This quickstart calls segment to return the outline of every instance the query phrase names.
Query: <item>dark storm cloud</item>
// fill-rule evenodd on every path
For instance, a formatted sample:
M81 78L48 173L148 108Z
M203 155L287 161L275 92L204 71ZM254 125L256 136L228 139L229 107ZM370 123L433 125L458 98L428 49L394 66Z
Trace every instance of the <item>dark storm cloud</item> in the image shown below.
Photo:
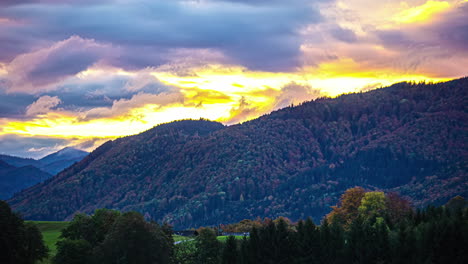
M137 54L130 59L125 50L134 51L140 47L145 47L150 50L145 53L153 59L153 66L164 62L163 58L150 54L154 53L165 53L168 49L181 48L207 48L220 50L235 61L253 69L272 70L290 70L297 65L301 41L300 28L308 24L320 22L322 18L318 10L310 5L311 1L275 1L268 5L254 5L248 1L120 1L118 2L99 5L67 4L35 4L6 7L0 13L0 17L5 17L13 21L26 21L25 24L16 25L15 33L10 31L13 26L3 25L0 30L9 32L10 47L12 43L32 42L32 39L22 39L26 36L33 36L37 39L54 41L66 39L71 35L75 35L100 42L111 43L123 48L123 56L119 58L130 67L147 67L151 62L144 57ZM266 1L254 1L262 4ZM18 49L18 53L25 49Z
M0 91L0 118L19 118L23 117L26 111L27 106L34 102L35 98L33 95L23 94L5 94Z

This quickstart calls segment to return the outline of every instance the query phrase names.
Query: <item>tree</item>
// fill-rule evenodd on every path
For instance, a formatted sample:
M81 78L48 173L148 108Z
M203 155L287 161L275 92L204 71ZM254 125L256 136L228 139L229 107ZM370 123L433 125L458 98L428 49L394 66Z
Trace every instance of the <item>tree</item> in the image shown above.
M24 258L26 259L26 263L34 263L38 260L42 259L47 258L49 250L44 243L42 234L39 230L36 225L30 222L24 223L24 228L26 235L24 238L24 248L25 246Z
M53 258L53 263L58 264L77 264L88 263L92 262L92 248L91 244L87 241L83 239L74 240L70 239L64 239L57 242L57 254Z
M446 203L445 206L448 209L452 211L455 211L460 210L467 207L468 205L468 203L463 197L459 196L455 196Z
M223 249L222 256L222 263L225 264L236 264L239 258L238 257L237 242L235 237L233 236L229 236L226 241Z
M71 222L62 232L62 237L76 240L83 239L87 241L94 247L101 243L105 237L112 227L117 218L120 216L120 212L114 210L104 209L97 209L94 214L90 216L83 214L76 214Z
M249 241L246 236L244 236L241 242L240 249L240 254L238 263L241 264L246 264L250 263L249 260Z
M208 228L201 228L197 237L196 240L198 263L209 264L216 264L219 262L220 252L220 244L217 238L215 233L212 229Z
M43 242L42 235L36 226L31 223L25 223L19 216L14 213L6 202L0 200L0 247L2 251L0 255L0 263L11 264L32 264L47 257L48 255L48 249Z
M365 218L365 219L369 219L374 222L377 217L383 217L386 212L386 198L384 193L382 192L367 192L369 193L365 193L364 197L362 198L361 205L358 207L359 215Z
M404 199L394 192L391 192L386 194L386 200L385 202L386 204L388 220L389 224L393 225L403 220L407 217L413 212L410 204L409 201Z
M172 238L168 237L161 227L154 223L150 223L146 222L143 216L136 212L128 212L118 217L102 243L98 247L94 249L94 253L97 257L100 263L156 263L161 264L170 262L172 258L171 254L173 245Z
M297 232L296 236L295 241L297 252L298 263L318 263L318 257L320 253L320 235L319 231L315 225L310 217L304 223L301 219L297 226Z
M351 223L353 221L357 218L359 213L358 209L361 204L361 201L365 194L365 190L361 187L356 187L347 189L341 197L339 202L337 206L332 206L332 211L327 216L328 223L332 223L336 222L343 225L347 229Z
M260 261L260 249L262 245L259 243L261 243L259 233L259 229L254 226L250 232L249 240L248 247L249 245L248 263L259 263Z

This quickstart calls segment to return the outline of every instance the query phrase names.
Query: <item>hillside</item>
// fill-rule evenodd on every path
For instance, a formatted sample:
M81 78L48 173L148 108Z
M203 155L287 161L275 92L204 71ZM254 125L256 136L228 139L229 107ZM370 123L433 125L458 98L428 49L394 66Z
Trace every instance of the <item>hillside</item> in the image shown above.
M38 167L38 161L34 159L30 158L23 158L14 156L4 155L0 155L0 161L2 161L8 164L16 167L27 166L29 165Z
M53 176L37 168L30 165L20 167L16 167L6 163L0 159L0 200L11 198L13 194L45 180Z
M33 166L41 170L50 174L54 175L77 162L81 161L85 156L89 154L88 152L77 149L71 147L67 147L58 151L48 155L38 160L35 159L18 157L6 155L0 155L0 160L5 162L16 167L28 166Z
M39 168L50 173L54 175L77 162L81 161L81 160L90 153L77 149L71 147L67 147L38 160L39 164L38 163Z
M84 151L68 147L67 147L38 160L5 155L0 155L0 199L10 199L14 193L30 187L36 184L44 181L66 168L83 159L88 153Z
M225 127L218 123L206 121L180 121L158 126L141 134L107 142L78 163L46 181L14 196L9 203L29 220L59 220L70 219L76 211L90 213L95 209L104 207L124 210L136 210L155 220L172 222L176 228L234 222L247 218L285 216L294 220L312 215L317 221L335 204L340 194L347 188L358 185L371 189L397 191L411 198L415 205L439 204L456 195L468 196L467 162L468 78L438 84L414 84L402 83L369 92L344 95L334 99L324 98L280 110L243 124Z

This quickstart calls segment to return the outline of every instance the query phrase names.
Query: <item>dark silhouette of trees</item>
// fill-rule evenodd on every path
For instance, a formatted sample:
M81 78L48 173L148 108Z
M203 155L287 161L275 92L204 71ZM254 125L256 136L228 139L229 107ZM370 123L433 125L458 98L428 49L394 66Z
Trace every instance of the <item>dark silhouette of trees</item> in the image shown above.
M36 226L32 223L26 223L15 213L11 209L9 205L5 202L0 200L0 263L11 264L32 264L47 257L48 255L48 250L43 241L42 235Z
M159 264L172 263L174 255L172 233L169 226L165 225L161 226L153 222L147 222L141 214L136 212L130 212L122 214L117 211L105 209L99 209L91 216L80 214L76 215L67 228L62 231L62 240L57 243L57 254L52 261L57 264L80 263L150 263Z
M372 263L409 263L413 264L436 263L467 263L468 257L465 247L468 237L468 209L460 196L443 207L430 207L414 212L402 198L395 194L385 194L381 192L370 192L360 191L361 202L354 199L357 188L347 191L343 196L341 205L333 208L333 213L342 212L343 208L348 208L353 216L340 219L352 219L351 222L339 221L328 222L326 217L320 226L315 226L311 219L293 224L281 218L274 221L267 219L261 222L261 226L252 228L249 236L240 241L240 246L236 248L234 239L230 239L230 255L236 256L237 263ZM222 263L235 263L229 262L224 253ZM225 249L229 246L225 244Z
M239 250L238 250L236 238L233 236L229 236L226 241L223 248L222 255L222 259L221 263L224 264L236 264L240 262L239 255Z
M202 228L199 232L198 236L196 238L196 249L197 263L204 264L214 264L219 263L220 259L220 252L221 246L219 241L217 240L215 231L209 228Z

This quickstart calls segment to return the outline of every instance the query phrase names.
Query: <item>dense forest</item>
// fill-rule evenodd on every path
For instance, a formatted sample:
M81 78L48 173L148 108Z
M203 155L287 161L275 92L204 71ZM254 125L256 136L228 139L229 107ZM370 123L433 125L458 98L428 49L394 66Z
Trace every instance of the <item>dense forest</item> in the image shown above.
M317 223L337 201L341 193L348 188L358 185L370 190L394 191L409 198L417 208L431 204L440 205L456 195L468 196L467 162L468 78L464 78L439 84L401 83L368 92L348 94L333 98L322 98L280 110L245 123L226 127L219 123L202 120L186 120L160 125L143 133L107 142L78 163L45 182L15 195L9 202L15 210L22 213L29 220L57 220L72 219L76 212L92 213L95 209L104 208L141 212L147 219L171 223L176 229L221 223L231 223L246 219L284 216L294 221L311 216Z
M311 218L294 222L286 218L245 220L238 223L213 227L202 227L193 232L194 236L175 242L171 226L145 220L142 214L135 212L122 212L106 209L96 210L93 215L77 214L69 224L61 232L61 238L57 243L57 254L51 258L53 264L109 263L208 264L259 264L264 263L275 264L286 263L290 264L339 263L406 263L463 264L468 262L468 253L465 248L468 241L468 203L460 196L455 197L442 207L429 206L423 209L415 209L405 200L396 194L376 191L367 191L360 187L347 189L338 202L320 224L316 225ZM18 237L22 237L23 229L11 228L16 222L4 217L0 219L0 225L11 232L0 234L0 241L14 241ZM19 258L24 250L21 243L7 243L5 258L3 263L35 263L30 261L18 262ZM47 257L47 250L40 242L41 237L32 223L29 232L35 234L36 242L30 245L42 254L31 255L29 259L35 260ZM217 236L222 232L242 232L248 230L248 235L223 237ZM8 205L2 202L0 209L4 212Z

